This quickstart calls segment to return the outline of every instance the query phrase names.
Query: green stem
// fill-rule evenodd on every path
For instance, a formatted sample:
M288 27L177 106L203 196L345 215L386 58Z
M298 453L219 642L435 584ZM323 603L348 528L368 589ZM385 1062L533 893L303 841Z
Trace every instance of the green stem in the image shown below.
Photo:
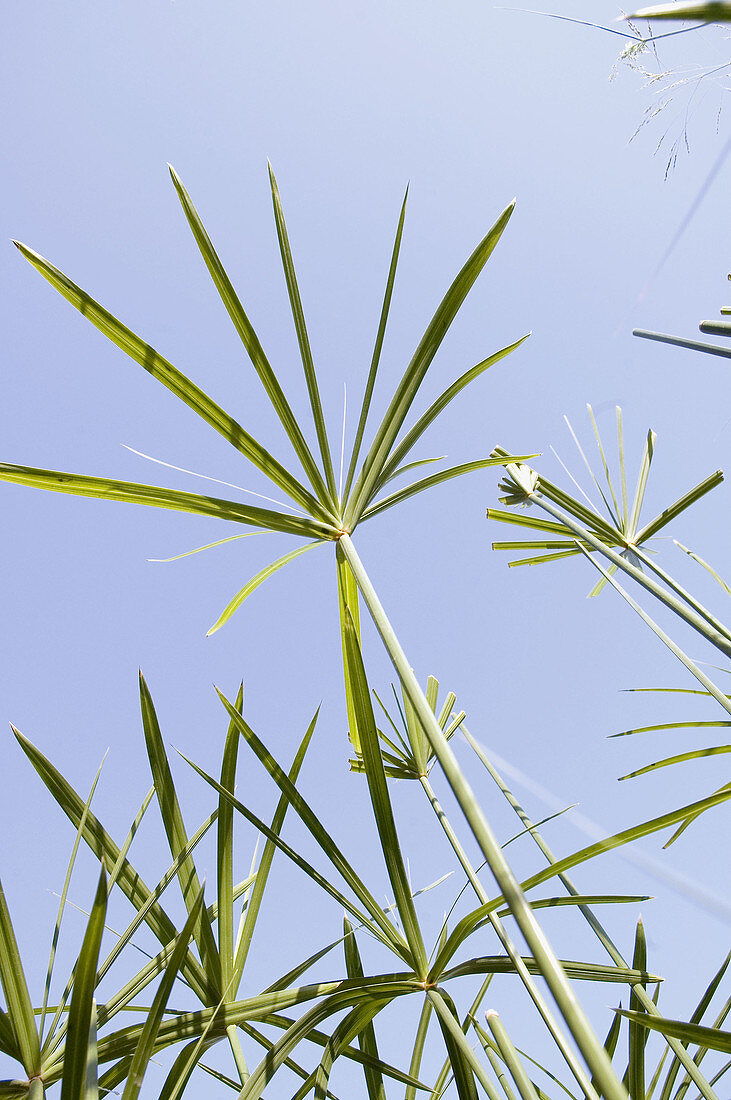
M642 562L658 576L666 584L716 630L731 642L731 631L657 564L650 556L644 553L640 547L635 546L633 549Z
M631 577L724 654L731 657L731 642L717 630L713 628L696 612L687 608L669 592L653 579L631 564L617 552L608 546L547 499L537 491L529 494L530 501L537 505L567 527L584 542L603 555L613 564Z
M626 1100L626 1092L614 1072L609 1057L592 1029L560 964L524 895L424 695L349 536L342 535L340 544L380 636L463 813L533 956L590 1070L608 1100Z
M409 1075L418 1078L421 1069L421 1065L431 1012L431 1002L425 997L420 1016L409 1069ZM406 1089L404 1100L416 1100L416 1086L408 1085Z
M514 1081L523 1100L538 1100L535 1089L519 1058L514 1046L499 1016L496 1011L491 1010L486 1013L486 1019L502 1057Z
M234 1024L226 1028L226 1032L239 1076L242 1087L249 1078L249 1073L238 1033L238 1029Z
M491 1045L493 1041L474 1019L473 1021L473 1027L491 1064L493 1070L506 1096L506 1100L517 1100L512 1090L509 1083L503 1062Z
M491 912L488 917L491 924L513 964L527 991L585 1096L590 1100L597 1100L595 1092L588 1077L561 1032L558 1025L535 984L523 960L506 931L497 913ZM455 832L436 797L427 776L421 775L420 781L434 812L442 827L481 904L489 904L490 898L472 866Z
M629 594L608 571L603 568L600 563L594 560L585 548L580 547L582 553L590 560L592 565L603 575L606 580L625 600L645 623L702 685L727 713L731 714L731 701L702 671L659 626Z
M485 1090L490 1100L501 1100L498 1092L461 1028L444 1001L438 989L428 989L427 995L441 1021L458 1045L466 1060Z
M470 1024L474 1027L475 1016L479 1009L494 975L489 973L484 980L463 1020L462 1029L465 1035ZM445 1089L451 1068L448 1057L442 1067L432 1090L433 1097L440 1098Z
M556 864L556 857L492 763L472 736L462 724L461 730L500 790L534 840L549 864ZM666 1041L691 1078L705 1100L718 1100L717 1096L682 1043L676 1039L665 1036ZM627 968L628 964L592 910L587 905L580 905L579 909L617 967ZM638 984L633 991L647 1013L657 1016L662 1015L652 998L642 986ZM570 895L578 896L579 892L571 880L564 872L557 876Z

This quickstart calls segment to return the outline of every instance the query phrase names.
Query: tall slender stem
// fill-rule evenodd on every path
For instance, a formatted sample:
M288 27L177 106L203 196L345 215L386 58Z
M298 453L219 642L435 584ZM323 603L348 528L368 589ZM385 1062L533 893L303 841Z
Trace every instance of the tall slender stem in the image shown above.
M462 726L462 732L496 784L550 864L556 863L556 857L499 773L472 735ZM666 1041L691 1078L705 1100L718 1100L716 1094L687 1050L679 1040L665 1036ZM629 967L627 962L590 907L582 904L579 909L615 964L620 967ZM657 1016L663 1015L643 986L639 984L633 988L635 995L649 1014ZM579 891L567 874L561 873L558 877L570 895L579 896Z
M239 1076L242 1087L248 1079L249 1074L243 1050L240 1041L237 1028L234 1024L226 1028L226 1032Z
M530 500L572 531L578 538L599 552L618 568L630 576L641 586L647 590L727 656L731 656L731 642L728 638L706 622L703 617L682 603L656 581L636 567L578 523L573 518L542 496L539 490L530 494Z
M366 605L404 688L463 813L532 954L599 1088L609 1100L626 1100L626 1092L615 1074L608 1056L583 1011L561 965L525 897L426 699L349 536L342 535L340 546L351 568Z
M496 1088L488 1076L484 1067L477 1057L458 1022L453 1016L438 989L428 989L427 995L442 1023L450 1033L486 1092L489 1100L502 1100Z
M524 962L506 931L497 913L491 912L488 918L502 944L556 1044L584 1094L590 1100L596 1100L596 1094L588 1077L561 1032L558 1025L538 989ZM420 782L441 825L481 904L488 904L490 899L432 789L427 776L420 776Z

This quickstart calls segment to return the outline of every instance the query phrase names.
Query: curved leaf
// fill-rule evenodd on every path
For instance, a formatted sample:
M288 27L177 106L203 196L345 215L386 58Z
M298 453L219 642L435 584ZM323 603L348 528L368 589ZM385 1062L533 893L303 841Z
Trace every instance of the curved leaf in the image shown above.
M233 615L248 597L265 581L281 568L297 557L316 546L322 544L323 540L319 539L287 553L265 567L246 583L227 605L211 628L207 632L207 636L210 636L220 629Z

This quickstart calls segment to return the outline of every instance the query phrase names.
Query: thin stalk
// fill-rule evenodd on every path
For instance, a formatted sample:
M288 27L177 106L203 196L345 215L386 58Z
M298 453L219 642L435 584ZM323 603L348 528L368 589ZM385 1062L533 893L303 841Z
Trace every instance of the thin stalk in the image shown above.
M549 864L556 864L556 857L492 763L464 725L460 728L469 743L504 796L524 825ZM718 1100L716 1094L680 1041L665 1035L666 1041L706 1100ZM617 967L629 967L627 962L592 910L587 905L580 905L579 909ZM642 986L638 984L633 991L647 1013L657 1016L662 1015L653 999ZM576 896L580 893L567 874L562 873L557 876L570 895Z
M580 547L582 553L588 557L592 565L603 575L605 579L626 601L631 607L678 659L727 712L731 715L731 702L728 698L702 671L659 626L645 611L600 564L589 556L589 552Z
M231 1025L225 1029L227 1035L242 1087L248 1081L249 1073L238 1033L238 1029L235 1025Z
M413 1077L418 1078L421 1070L421 1063L432 1009L430 1001L425 996L421 1012L408 1073ZM416 1086L408 1085L405 1092L404 1100L416 1100Z
M538 1100L535 1089L520 1060L516 1050L497 1012L492 1009L486 1013L486 1019L502 1057L514 1081L523 1100Z
M478 1025L476 1021L473 1021L473 1027L481 1043L499 1083L506 1095L506 1100L516 1100L516 1097L509 1084L504 1064L493 1048L491 1041L484 1030Z
M727 627L700 603L646 554L638 546L632 547L638 557L653 572L716 630L731 641L731 630Z
M496 912L491 912L488 918L525 987L582 1091L589 1100L598 1100L590 1081L567 1042L516 948ZM489 904L490 898L472 866L455 832L438 801L426 775L421 775L420 781L434 812L442 827L481 904Z
M463 1020L462 1029L466 1034L468 1028L471 1023L474 1026L475 1017L483 1001L493 977L493 974L488 974L484 980ZM440 1097L445 1089L451 1066L448 1058L444 1063L432 1090L433 1097Z
M559 961L526 899L473 792L470 787L424 695L349 536L344 533L339 542L377 629L442 769L505 899L587 1065L608 1100L626 1100L626 1092L615 1074L607 1054L585 1015Z
M427 989L427 995L442 1023L452 1036L487 1094L490 1100L502 1100L495 1086L487 1074L485 1068L477 1057L470 1043L467 1039L459 1024L450 1011L437 988Z
M583 541L603 555L613 564L631 577L712 644L727 656L731 657L731 641L714 629L696 612L687 608L669 592L653 579L631 564L627 560L580 525L570 516L557 507L538 492L529 493L530 500L567 527Z

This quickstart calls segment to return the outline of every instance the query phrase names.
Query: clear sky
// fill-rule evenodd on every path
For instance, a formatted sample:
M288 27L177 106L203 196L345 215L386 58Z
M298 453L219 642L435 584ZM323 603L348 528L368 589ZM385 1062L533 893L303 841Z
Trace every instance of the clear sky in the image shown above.
M227 445L90 326L43 282L8 242L17 237L46 256L157 348L283 458L286 447L190 237L165 166L172 163L191 193L296 408L305 409L305 394L278 256L267 178L267 157L278 175L333 444L340 440L345 382L351 430L373 342L399 205L410 180L406 227L376 406L379 411L455 272L507 202L517 196L514 218L434 362L424 403L470 365L531 330L531 340L480 380L423 442L421 453L461 461L487 455L494 445L545 456L535 465L566 485L550 447L577 473L581 464L562 415L590 446L586 401L609 437L616 403L623 406L630 471L636 467L648 427L659 434L647 505L652 515L726 461L731 442L726 361L633 339L635 325L694 336L698 322L729 303L728 162L702 192L728 137L721 86L696 67L723 64L726 41L716 29L662 43L647 66L685 79L662 113L628 142L658 94L625 66L609 79L623 41L612 34L478 2L235 0L6 1L0 13L0 87L4 108L0 193L3 356L0 460L203 491L208 484L142 459L121 446L257 491L263 485ZM231 694L244 677L248 720L285 761L321 700L324 708L302 784L332 826L358 850L364 809L363 781L348 773L334 570L327 546L298 560L258 591L227 627L208 640L205 632L243 581L294 543L266 534L168 565L149 563L234 532L213 520L2 486L0 716L16 724L84 791L108 747L97 811L122 836L148 786L135 683L138 665L148 678L168 743L216 770L226 723L211 683ZM499 480L489 470L443 486L362 528L357 545L419 677L432 673L457 693L472 732L513 767L610 833L711 791L726 778L714 760L618 785L615 777L675 749L702 743L693 735L607 741L607 735L634 726L700 714L697 704L620 693L629 688L694 685L613 592L586 601L595 577L584 561L511 571L490 541L512 536L484 519ZM38 990L71 835L9 734L3 734L2 877ZM727 949L726 920L614 856L582 877L582 886L656 895L644 908L652 969L668 977L664 1004L671 1017L688 1009ZM710 893L722 893L728 869L721 808L666 854L653 839L641 851ZM679 521L672 534L728 573L728 489L723 486ZM449 868L447 852L423 843L423 807L398 789L414 885ZM725 614L723 592L667 542L662 561ZM563 853L588 842L576 812L551 827L550 842ZM180 762L190 827L210 811L209 795ZM239 784L255 805L271 807L273 794L248 762ZM392 672L369 637L373 685L386 689ZM312 944L338 934L338 912L324 931L308 898ZM475 772L502 838L513 825ZM636 909L611 917L629 953ZM161 874L166 856L151 838L139 860ZM556 808L516 784L535 819ZM704 199L657 275L657 267L700 193ZM271 935L284 935L292 914L272 903ZM586 18L586 5L559 0L556 13ZM446 885L434 905L436 927L454 892ZM590 15L612 26L618 11L605 2ZM693 638L676 632L693 656L714 661ZM385 878L365 846L361 858L385 891ZM677 139L677 164L665 172Z

